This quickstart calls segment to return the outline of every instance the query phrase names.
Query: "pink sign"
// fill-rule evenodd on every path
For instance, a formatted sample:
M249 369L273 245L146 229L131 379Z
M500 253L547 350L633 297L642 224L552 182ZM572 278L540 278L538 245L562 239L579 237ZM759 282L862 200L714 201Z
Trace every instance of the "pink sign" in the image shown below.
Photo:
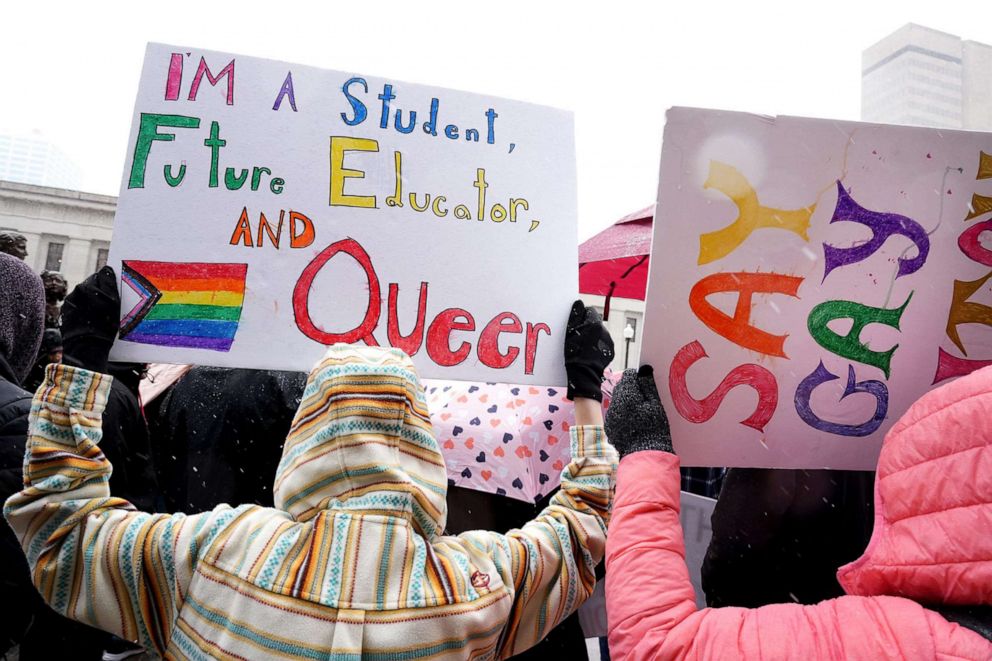
M675 108L667 112L641 361L654 365L682 465L857 469L873 470L884 434L913 401L939 383L989 364L992 357L992 243L992 151L992 134Z

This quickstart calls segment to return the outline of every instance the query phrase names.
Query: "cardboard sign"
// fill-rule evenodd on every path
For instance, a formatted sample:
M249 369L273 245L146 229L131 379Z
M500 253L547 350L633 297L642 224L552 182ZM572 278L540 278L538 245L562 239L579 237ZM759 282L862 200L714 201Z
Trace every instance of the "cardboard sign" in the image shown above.
M560 349L569 308L577 293L576 195L572 114L562 111L508 100L229 54L152 44L147 48L130 137L109 262L122 280L122 322L112 359L245 367L308 370L329 344L340 342L395 346L412 355L423 377L553 384L565 382Z
M940 383L992 363L992 299L989 295L992 255L983 233L992 229L992 134L753 115L679 108L670 110L665 132L641 361L653 364L682 465L857 469L873 470L884 434L914 400Z

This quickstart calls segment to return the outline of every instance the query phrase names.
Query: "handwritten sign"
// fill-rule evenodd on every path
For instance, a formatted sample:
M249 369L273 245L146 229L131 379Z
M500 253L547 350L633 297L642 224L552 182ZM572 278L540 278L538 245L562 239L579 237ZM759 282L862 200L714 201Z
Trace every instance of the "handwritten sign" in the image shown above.
M562 111L503 99L235 55L152 44L147 50L135 109L109 261L121 277L123 317L113 359L308 370L329 344L341 342L397 347L412 355L424 377L553 384L565 382L560 355L564 325L577 291L576 203L572 114Z
M664 138L642 361L653 364L671 423L675 445L684 465L874 469L883 435L914 400L939 383L992 363L992 245L984 241L992 227L992 134L841 122L675 108L669 111Z
M702 568L712 536L711 519L717 500L683 491L680 494L680 520L683 530L685 550L685 560L691 582L695 592L697 608L706 608L706 600L702 585Z

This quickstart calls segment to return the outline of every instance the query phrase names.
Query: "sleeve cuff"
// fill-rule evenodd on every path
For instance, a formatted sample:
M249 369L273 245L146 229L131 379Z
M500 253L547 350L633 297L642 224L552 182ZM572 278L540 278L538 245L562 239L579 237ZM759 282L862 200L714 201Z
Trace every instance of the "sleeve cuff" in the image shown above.
M610 458L615 462L619 460L616 450L607 440L602 425L574 425L569 428L571 456L573 460L580 457L595 457Z
M113 377L108 375L62 364L49 364L46 369L44 382L35 395L34 404L101 413L105 408Z
M620 463L617 476L617 491L614 503L615 508L642 502L661 503L678 510L680 497L679 458L675 454L663 451L640 451L626 456Z

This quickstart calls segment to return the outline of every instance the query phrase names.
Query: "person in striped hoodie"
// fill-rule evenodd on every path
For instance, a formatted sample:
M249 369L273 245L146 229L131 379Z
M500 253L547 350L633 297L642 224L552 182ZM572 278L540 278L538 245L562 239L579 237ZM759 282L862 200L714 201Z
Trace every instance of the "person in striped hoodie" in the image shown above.
M612 342L594 311L575 305L566 335L566 365L578 423L570 429L572 460L563 471L560 491L536 519L506 535L482 530L445 537L445 463L433 434L422 388L410 358L397 349L333 345L312 371L283 452L274 487L275 508L222 506L199 515L142 513L108 491L111 466L100 451L101 417L112 378L107 375L64 365L51 365L32 405L23 490L9 499L3 512L22 543L39 593L59 612L137 642L169 659L503 659L531 646L582 603L595 587L594 567L603 556L618 456L604 437L598 400L602 372L612 357ZM99 296L86 303L96 321L90 326L95 346L107 346L116 329L119 300L112 272L95 275Z

